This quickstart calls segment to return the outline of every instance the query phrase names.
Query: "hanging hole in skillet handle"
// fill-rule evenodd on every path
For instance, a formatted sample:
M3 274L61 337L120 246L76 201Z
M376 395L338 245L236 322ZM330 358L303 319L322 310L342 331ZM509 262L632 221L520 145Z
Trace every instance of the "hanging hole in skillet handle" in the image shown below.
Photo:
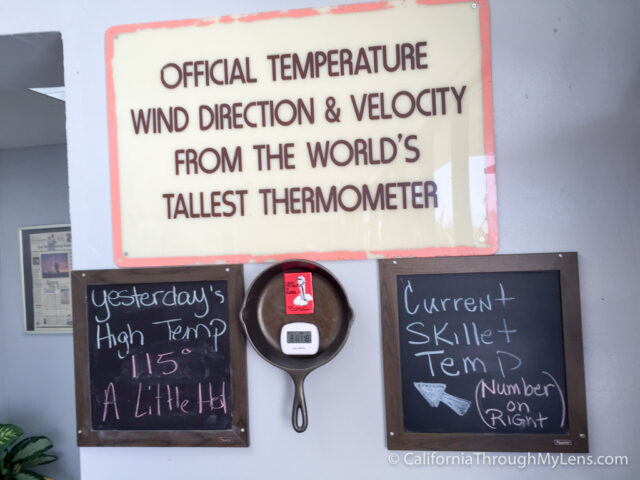
M308 423L308 417L303 385L305 375L295 375L292 373L291 375L294 382L295 390L292 414L292 424L296 432L301 433L307 429Z

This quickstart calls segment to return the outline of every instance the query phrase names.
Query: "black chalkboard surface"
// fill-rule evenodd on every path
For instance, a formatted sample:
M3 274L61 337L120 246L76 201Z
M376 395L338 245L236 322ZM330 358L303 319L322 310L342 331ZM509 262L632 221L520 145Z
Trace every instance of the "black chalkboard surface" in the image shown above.
M389 448L460 450L584 451L587 447L582 358L577 280L577 255L558 254L380 261L382 303Z
M78 441L80 445L247 445L246 404L245 343L237 324L239 303L242 298L242 266L190 268L90 271L72 273L74 304L78 417Z
M473 432L562 433L567 432L565 376L560 297L559 271L458 274L401 275L397 277L398 298L402 299L399 314L403 406L405 430L419 432Z

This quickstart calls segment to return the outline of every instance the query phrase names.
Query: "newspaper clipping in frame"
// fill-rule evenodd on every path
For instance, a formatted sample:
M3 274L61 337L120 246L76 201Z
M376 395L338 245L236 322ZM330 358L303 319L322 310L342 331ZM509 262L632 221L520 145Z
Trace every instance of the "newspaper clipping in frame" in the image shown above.
M21 230L25 310L25 327L28 332L40 333L53 332L70 332L72 327L70 277L72 266L71 233L68 226L26 228Z

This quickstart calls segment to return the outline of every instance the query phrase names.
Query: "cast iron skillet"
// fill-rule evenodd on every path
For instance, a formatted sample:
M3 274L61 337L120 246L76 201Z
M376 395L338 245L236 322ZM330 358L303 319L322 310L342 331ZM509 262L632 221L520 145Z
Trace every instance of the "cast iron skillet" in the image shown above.
M304 379L312 370L325 364L340 351L347 339L353 319L353 313L343 288L336 278L322 266L316 263L304 260L291 260L275 264L265 270L254 280L244 300L240 315L242 324L248 339L260 356L272 364L284 370L292 377L295 387L295 394L292 413L292 425L297 432L306 431L308 419L303 386ZM314 356L291 356L283 354L280 347L280 332L283 325L294 322L307 322L315 324L319 331L319 350ZM314 312L310 314L286 314L285 305L284 272L289 273L312 272Z

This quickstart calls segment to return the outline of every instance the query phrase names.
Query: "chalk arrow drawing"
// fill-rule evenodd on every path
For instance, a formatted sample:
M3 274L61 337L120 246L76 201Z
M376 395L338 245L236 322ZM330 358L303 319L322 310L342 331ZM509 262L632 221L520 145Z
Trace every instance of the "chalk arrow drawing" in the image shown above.
M437 408L441 402L451 408L454 412L460 416L465 415L472 402L458 397L453 396L445 392L446 384L438 383L434 383L414 382L414 386L429 404L432 407Z

